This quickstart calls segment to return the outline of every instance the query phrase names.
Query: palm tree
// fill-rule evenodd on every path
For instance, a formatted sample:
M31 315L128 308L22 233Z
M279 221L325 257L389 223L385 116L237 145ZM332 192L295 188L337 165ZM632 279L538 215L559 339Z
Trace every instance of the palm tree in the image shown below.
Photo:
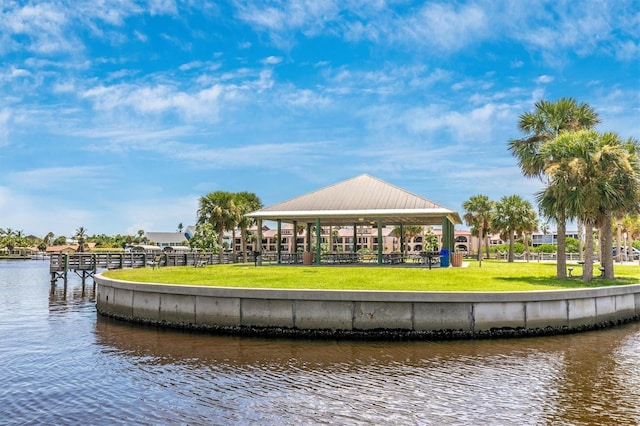
M525 207L522 211L523 215L521 219L520 225L516 231L517 233L523 240L524 247L526 260L528 261L530 256L529 245L529 235L538 230L538 221L537 214L529 202L529 206Z
M401 234L399 226L394 228L390 234L397 238L401 238L404 242L404 247L400 247L400 252L404 255L406 255L408 244L414 237L422 235L423 228L419 225L406 225L402 227L402 236Z
M246 214L256 210L262 209L263 205L259 198L256 194L247 192L239 192L234 195L235 203L239 217L237 225L240 229L241 233L241 240L243 255L243 259L248 259L246 250L248 237L248 229L256 223L255 219L247 217ZM294 248L296 239L294 234Z
M606 279L613 279L612 226L613 215L638 211L638 201L640 197L640 171L637 142L632 141L621 143L618 136L612 133L600 134L592 130L560 134L558 138L542 147L541 153L549 158L545 172L551 179L548 187L539 196L539 200L548 205L554 198L556 204L561 204L569 217L579 219L585 226L586 241L583 280L588 283L593 277L593 229L600 226L601 234L600 250L602 257L601 261Z
M197 224L210 223L213 227L217 234L219 251L219 259L222 264L223 249L222 251L224 231L232 221L235 214L233 200L234 194L223 191L215 191L199 198L199 203Z
M495 203L489 199L486 195L479 194L471 197L463 203L462 207L466 212L464 216L465 223L473 228L471 229L472 235L479 237L478 258L480 268L482 264L482 247L486 236L490 228L494 212Z
M626 246L629 251L633 246L634 241L640 239L640 214L625 214L622 219L622 229L625 234L626 232Z
M510 140L508 148L516 158L523 173L526 177L544 179L548 184L549 176L544 172L547 168L548 158L541 153L541 148L564 132L573 132L585 129L591 129L601 121L598 115L587 103L578 104L574 98L562 98L555 102L541 100L535 104L535 111L522 114L519 118L518 126L521 131L526 134L526 138ZM553 209L547 210L547 214L556 220L558 233L557 246L557 278L566 278L566 211L560 199L550 203L544 207Z
M508 262L514 262L514 250L515 236L523 231L523 229L527 229L531 227L531 217L535 217L535 212L531 203L516 195L502 197L500 201L495 204L495 212L492 223L493 227L500 230L501 236L505 236L509 242Z
M78 243L78 247L77 251L79 252L83 252L84 250L84 243L87 236L86 232L88 231L82 226L77 229L76 229L74 237L77 241Z
M43 239L43 243L47 246L48 246L52 245L54 238L55 234L54 233L50 231L46 235Z

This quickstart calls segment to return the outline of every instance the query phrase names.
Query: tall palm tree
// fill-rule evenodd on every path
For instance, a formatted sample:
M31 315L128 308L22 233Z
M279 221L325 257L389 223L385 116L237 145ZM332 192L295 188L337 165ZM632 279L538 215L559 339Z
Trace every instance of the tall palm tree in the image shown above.
M43 239L43 243L47 246L48 246L52 245L55 234L51 231L47 233Z
M624 231L627 235L627 249L630 250L633 246L633 242L640 239L640 214L625 214L622 220L623 233Z
M76 229L74 237L77 241L78 243L78 247L77 251L79 252L83 252L84 250L84 245L87 235L87 230L83 227L82 226L77 229Z
M612 133L600 134L592 130L560 134L558 138L542 147L541 152L549 158L545 172L551 178L549 186L538 197L544 203L548 203L550 199L562 197L562 206L570 217L579 219L585 226L586 241L583 280L587 282L593 278L593 229L600 227L600 242L601 262L607 279L613 279L612 226L612 217L617 214L622 214L638 210L638 201L640 197L640 171L637 142L621 143L618 136Z
M222 264L223 252L223 238L225 229L229 229L229 224L233 222L236 214L233 200L234 194L224 191L215 191L199 198L199 203L197 224L210 223L213 227L217 234L219 253L219 259Z
M541 153L541 148L546 144L555 139L562 133L594 128L600 121L599 115L586 103L578 104L574 98L562 98L555 102L542 100L536 103L534 111L522 114L519 118L518 127L527 136L522 139L516 139L509 141L508 148L516 158L524 176L531 178L539 178L548 183L550 177L544 172L547 168L548 158ZM560 199L556 202L550 203L545 208L554 208L546 212L556 221L558 234L557 243L557 278L566 278L566 211Z
M471 197L463 203L462 207L466 212L463 217L467 225L472 227L471 233L479 238L478 257L479 265L481 268L482 262L482 247L486 236L491 227L491 224L494 213L495 203L489 199L486 195L479 194Z
M243 259L247 260L247 249L246 251L248 236L248 228L252 226L256 223L255 219L247 217L246 214L262 208L263 206L262 202L256 194L248 192L237 192L234 197L238 214L239 212L239 220L237 224L240 229L243 255ZM294 247L295 245L295 234L294 236Z
M392 230L391 235L404 241L404 246L400 247L400 251L403 255L407 255L407 248L409 243L414 237L422 235L423 227L419 225L404 225L402 228L402 234L401 232L401 228L399 225ZM423 246L424 249L424 243Z
M531 226L530 218L535 216L535 212L531 203L523 199L517 195L504 196L495 205L495 212L492 223L493 227L500 230L501 236L505 236L509 242L508 262L514 262L514 250L515 236Z
M526 259L528 262L530 256L529 245L529 235L538 230L538 220L537 215L530 203L527 207L526 202L523 208L522 213L523 215L521 219L520 225L516 231L517 233L523 240L524 247Z

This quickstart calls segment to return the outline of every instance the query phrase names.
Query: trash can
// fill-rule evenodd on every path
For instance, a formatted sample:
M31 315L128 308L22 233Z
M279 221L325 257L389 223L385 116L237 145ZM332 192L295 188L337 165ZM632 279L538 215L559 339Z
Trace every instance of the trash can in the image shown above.
M450 254L451 258L451 266L454 267L462 267L463 253L459 252L454 252Z
M313 263L313 252L304 252L303 255L303 265L312 265Z
M449 254L449 250L447 249L442 249L440 252L440 266L443 267L449 267L450 263Z

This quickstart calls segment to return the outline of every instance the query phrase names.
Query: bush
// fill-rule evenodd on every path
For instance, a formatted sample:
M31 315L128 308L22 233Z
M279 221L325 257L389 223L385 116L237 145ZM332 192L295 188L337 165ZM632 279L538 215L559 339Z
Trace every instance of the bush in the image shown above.
M555 253L557 250L557 246L553 244L544 244L534 248L533 251L537 253Z
M491 247L490 250L491 253L496 253L497 251L504 252L508 252L509 250L509 244L499 244L501 245L496 245ZM514 253L516 254L520 254L524 253L524 244L522 243L518 242L514 243Z

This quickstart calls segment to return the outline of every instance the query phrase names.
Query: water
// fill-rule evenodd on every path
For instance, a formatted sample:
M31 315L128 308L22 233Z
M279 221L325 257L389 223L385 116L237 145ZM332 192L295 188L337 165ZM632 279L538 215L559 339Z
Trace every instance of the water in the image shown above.
M177 424L202 425L289 424L294 425L329 424L352 425L375 424L421 425L555 425L640 424L640 323L576 335L524 339L446 342L364 342L288 340L226 337L146 328L97 317L92 280L82 287L79 277L71 278L66 290L60 280L54 288L49 283L47 261L1 261L0 266L0 423L8 425L39 424Z

